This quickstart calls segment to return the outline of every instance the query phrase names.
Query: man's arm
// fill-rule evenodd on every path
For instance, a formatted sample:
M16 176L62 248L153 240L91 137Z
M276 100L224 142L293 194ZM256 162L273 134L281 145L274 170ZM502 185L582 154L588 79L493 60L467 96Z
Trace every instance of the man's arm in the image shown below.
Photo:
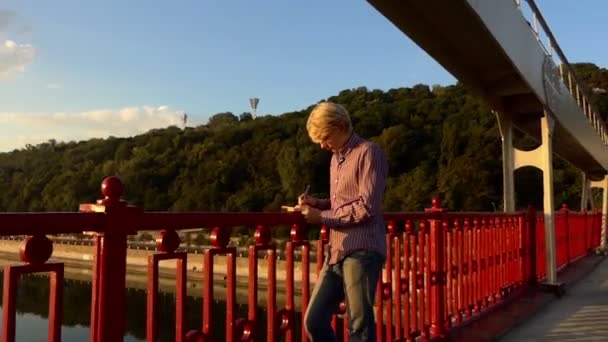
M331 203L330 199L317 199L316 206L314 206L318 209L323 210L327 210L331 209Z
M328 199L321 199L313 197L307 194L304 194L299 196L298 201L298 206L307 205L320 210L326 210L331 208L331 201Z
M382 212L382 199L386 183L388 168L383 152L375 143L374 145L363 153L358 169L360 177L359 190L359 198L353 202L347 204L341 207L328 210L321 211L321 222L331 227L341 228L361 223Z

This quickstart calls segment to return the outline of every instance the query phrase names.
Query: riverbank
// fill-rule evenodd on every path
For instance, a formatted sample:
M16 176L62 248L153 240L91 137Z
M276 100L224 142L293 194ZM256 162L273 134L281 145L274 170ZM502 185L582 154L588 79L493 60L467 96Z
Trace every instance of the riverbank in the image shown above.
M92 278L93 254L93 246L73 245L67 245L54 243L53 252L49 262L63 262L65 277L69 279L91 282ZM147 289L147 273L148 257L155 253L152 251L127 249L127 273L126 280L128 288ZM204 261L203 254L189 253L187 263L188 267L187 278L188 296L202 297L203 289L203 267ZM247 303L248 294L249 258L237 257L236 263L237 285L237 303ZM214 295L217 300L225 300L226 272L227 259L223 256L219 256L214 259ZM159 265L159 287L161 291L175 293L175 279L176 261L162 261ZM6 240L0 240L0 265L20 263L19 254L20 241ZM276 274L277 282L277 304L282 307L286 300L285 286L286 274L285 260L276 260L277 268ZM259 305L266 305L266 292L268 264L266 259L259 259L258 274L259 283L258 300ZM297 294L301 291L302 262L294 262L294 274ZM316 278L316 264L312 263L308 266L310 271L311 290ZM296 303L300 302L299 294L297 295Z

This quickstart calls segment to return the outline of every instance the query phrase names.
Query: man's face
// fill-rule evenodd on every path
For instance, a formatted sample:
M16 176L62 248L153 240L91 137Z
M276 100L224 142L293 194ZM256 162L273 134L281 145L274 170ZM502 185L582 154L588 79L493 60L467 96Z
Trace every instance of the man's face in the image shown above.
M337 153L341 148L344 143L343 139L343 135L341 131L337 130L334 130L325 137L318 143L322 149Z

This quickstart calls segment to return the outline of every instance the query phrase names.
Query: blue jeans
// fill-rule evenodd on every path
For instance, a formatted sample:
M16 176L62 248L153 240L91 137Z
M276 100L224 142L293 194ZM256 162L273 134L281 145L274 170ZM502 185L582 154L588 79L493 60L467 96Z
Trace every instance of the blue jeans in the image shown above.
M382 270L384 261L382 256L374 252L361 250L351 254L340 262L333 265L328 265L326 260L312 294L304 319L305 328L309 338L313 342L327 342L336 341L336 337L331 327L332 316L337 312L340 302L345 299L346 305L346 313L348 317L348 329L351 342L368 341L376 341L375 322L373 309L377 283Z

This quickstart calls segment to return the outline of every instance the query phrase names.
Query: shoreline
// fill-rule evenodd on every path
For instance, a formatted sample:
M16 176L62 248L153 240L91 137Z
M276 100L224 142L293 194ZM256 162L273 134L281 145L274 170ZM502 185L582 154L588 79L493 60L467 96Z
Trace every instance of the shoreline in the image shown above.
M66 279L92 282L93 252L93 246L67 245L54 243L52 255L48 262L64 263L64 274ZM154 254L154 251L127 249L126 287L147 291L147 272L148 256ZM187 263L188 267L187 276L187 295L198 298L203 297L203 266L204 262L202 254L188 253ZM249 258L236 257L236 298L237 304L247 304L249 295L248 287L249 279ZM226 272L226 257L217 255L214 259L214 278L213 283L214 291L214 300L225 300ZM170 260L159 262L159 291L175 294L175 278L176 262ZM22 241L2 240L0 244L0 266L22 263L18 252ZM278 307L284 306L286 301L286 273L284 260L276 260L276 298ZM267 295L267 261L259 258L258 273L258 305L265 307ZM297 310L301 305L301 262L294 262L295 291L294 298ZM309 267L311 291L316 279L316 264L311 263Z

